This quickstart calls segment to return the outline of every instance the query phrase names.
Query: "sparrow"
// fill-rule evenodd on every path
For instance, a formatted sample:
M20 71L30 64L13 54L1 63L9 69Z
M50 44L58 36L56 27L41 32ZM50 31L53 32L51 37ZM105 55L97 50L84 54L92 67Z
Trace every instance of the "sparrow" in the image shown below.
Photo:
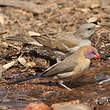
M100 56L96 48L92 47L93 46L85 45L87 46L83 46L79 48L76 52L71 55L67 57L63 60L62 61L57 63L50 67L42 73L32 77L30 79L26 79L29 80L39 78L50 78L51 80L55 80L57 82L61 85L69 90L71 90L70 88L63 84L63 80L64 82L67 78L70 81L75 79L76 78L77 78L82 75L82 72L83 74L85 70L86 71L89 67L91 62L90 59L95 58L100 59ZM24 81L26 81L25 79Z
M32 36L32 38L33 38L41 44L47 47L57 50L64 52L68 52L72 53L74 52L82 46L87 45L91 45L91 41L89 39L94 33L94 29L95 27L99 27L98 25L91 23L86 23L88 24L83 24L79 27L80 28L75 31L77 32L72 33L74 32L62 32L59 34L52 37L50 36L51 37L43 36Z
M60 53L60 51L63 52L68 52L72 53L74 52L82 46L87 45L91 45L91 41L89 39L92 35L93 33L94 35L94 28L97 27L98 27L98 25L91 23L86 23L88 24L83 24L79 27L80 28L75 31L77 32L72 33L74 32L62 32L56 35L52 36L45 36L47 35L39 36L35 35L31 36L19 36L21 35L7 37L6 40L17 41L21 42L35 45L40 46L44 46L48 47L52 49L55 49L57 53L57 49Z

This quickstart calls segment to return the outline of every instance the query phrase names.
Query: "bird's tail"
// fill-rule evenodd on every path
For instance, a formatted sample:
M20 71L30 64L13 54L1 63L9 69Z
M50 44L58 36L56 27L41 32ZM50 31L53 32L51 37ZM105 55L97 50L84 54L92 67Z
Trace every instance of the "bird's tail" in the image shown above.
M18 84L23 83L30 80L34 79L38 79L42 77L40 76L42 75L38 74L37 75L26 78L20 79L22 78L17 78L16 80L8 82L7 84L10 84L8 85L13 84Z
M7 40L20 42L25 42L25 39L23 35L18 35L20 34L14 36L10 36L5 39Z
M29 37L22 35L18 35L20 34L14 36L10 36L5 39L7 40L12 41L22 42L20 43L25 43L38 46L43 46L43 45L36 41L36 40L29 36Z

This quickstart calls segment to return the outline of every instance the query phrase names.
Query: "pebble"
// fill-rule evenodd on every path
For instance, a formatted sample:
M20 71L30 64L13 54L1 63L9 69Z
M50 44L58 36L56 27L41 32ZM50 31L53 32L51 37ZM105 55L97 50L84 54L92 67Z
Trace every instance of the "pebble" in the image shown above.
M84 104L80 104L73 102L75 101L69 101L71 102L58 103L54 104L50 107L42 102L37 102L31 103L28 105L27 106L25 109L26 110L92 110L88 105Z
M64 103L66 102L62 103L54 104L51 106L53 109L54 110L90 110L92 109L88 106L84 104L73 104L69 102Z
M30 103L26 108L25 110L52 110L49 106L41 102L33 102L35 103Z

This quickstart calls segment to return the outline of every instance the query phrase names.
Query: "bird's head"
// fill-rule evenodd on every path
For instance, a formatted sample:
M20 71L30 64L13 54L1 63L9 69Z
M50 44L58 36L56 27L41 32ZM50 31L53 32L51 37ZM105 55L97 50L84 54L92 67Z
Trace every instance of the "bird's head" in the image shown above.
M80 26L77 32L78 32L79 35L80 33L80 37L84 39L90 38L94 33L94 28L97 28L98 26L98 25L91 23L86 23L88 24L84 24Z
M101 58L96 48L95 48L91 46L85 46L81 47L81 50L85 57L85 58L90 59L94 58L99 59Z

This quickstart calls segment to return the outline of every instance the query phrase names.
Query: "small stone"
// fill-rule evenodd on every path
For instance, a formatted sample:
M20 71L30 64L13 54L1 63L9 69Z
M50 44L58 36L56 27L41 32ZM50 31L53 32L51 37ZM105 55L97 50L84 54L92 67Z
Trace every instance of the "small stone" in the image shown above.
M3 24L4 24L5 20L4 22L4 17L1 13L0 15L0 23Z
M102 20L101 16L99 15L95 15L93 16L86 21L89 23L93 23L97 22L97 24L101 22ZM99 24L98 26L100 27ZM97 26L96 25L96 27L97 27Z
M92 109L88 106L84 104L72 104L72 102L66 102L64 103L53 104L51 107L54 109L52 110L90 110Z
M51 108L47 105L41 102L33 102L35 103L30 103L26 108L25 110L51 110Z
M100 7L100 3L99 0L92 0L90 3L90 8L94 9L95 8L99 8Z
M101 6L98 4L93 4L90 6L93 10L93 8L97 8Z
M8 107L0 105L0 110L8 110Z
M6 48L8 48L9 45L7 44L9 43L3 42L2 41L2 46Z
M88 8L81 8L77 9L84 13L87 13L91 10Z
M36 66L35 62L27 62L26 65L28 67L35 67Z
M0 14L0 24L4 25L5 24L8 22L8 17L6 15L2 14Z
M33 31L30 31L28 32L30 36L41 36L40 33L37 33Z
M98 16L94 16L90 18L86 21L89 23L97 22L98 18Z
M19 56L18 61L19 63L25 66L25 65L27 61L24 59L26 58L20 57Z

